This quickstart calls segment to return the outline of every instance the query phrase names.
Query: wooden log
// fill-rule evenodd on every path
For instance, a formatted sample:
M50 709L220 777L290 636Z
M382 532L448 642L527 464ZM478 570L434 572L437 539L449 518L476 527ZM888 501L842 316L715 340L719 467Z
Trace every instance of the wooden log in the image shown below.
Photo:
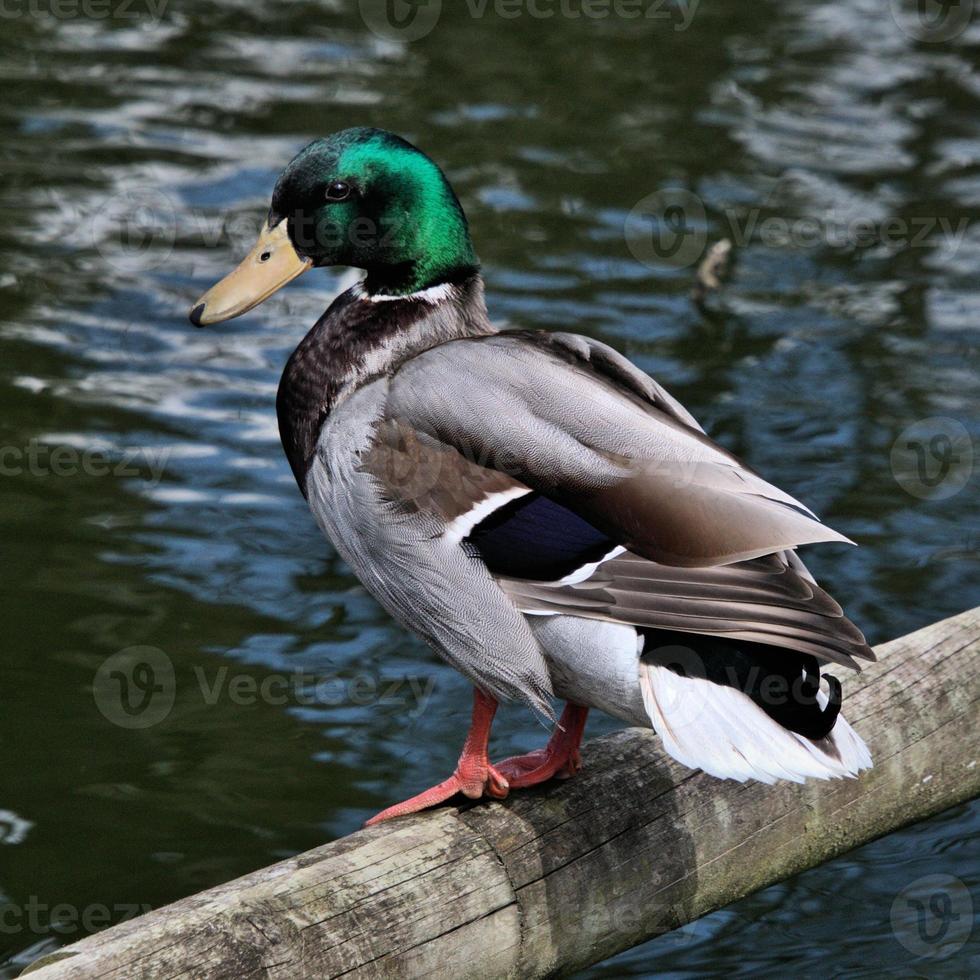
M631 729L598 739L584 747L585 769L576 779L514 794L508 801L447 808L367 829L86 938L29 966L37 980L98 977L277 978L359 976L533 977L570 972L666 932L765 886L980 793L977 720L980 607L879 647L880 662L847 679L847 716L870 745L876 768L855 779L773 786L717 780L672 762L647 730Z

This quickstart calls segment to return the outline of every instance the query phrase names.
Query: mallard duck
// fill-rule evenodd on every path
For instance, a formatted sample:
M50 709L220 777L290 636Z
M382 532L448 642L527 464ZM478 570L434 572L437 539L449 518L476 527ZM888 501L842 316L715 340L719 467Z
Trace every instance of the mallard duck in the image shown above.
M488 318L480 270L462 207L440 167L407 140L378 129L352 128L312 142L288 163L275 184L266 225L249 256L195 303L189 318L199 327L241 315L313 267L343 265L365 270L364 280L337 297L288 358L278 391L277 414L284 452L317 523L379 604L469 679L475 688L471 725L456 770L438 785L381 812L370 823L425 809L456 796L503 798L509 791L576 773L586 717L591 707L656 732L673 758L719 778L768 781L853 776L872 763L865 744L841 716L841 685L822 665L856 666L874 657L861 632L811 576L794 550L800 545L848 540L710 439L689 412L665 389L610 346L574 333L497 329ZM517 700L553 723L555 697L567 702L545 748L491 764L487 743L498 702Z

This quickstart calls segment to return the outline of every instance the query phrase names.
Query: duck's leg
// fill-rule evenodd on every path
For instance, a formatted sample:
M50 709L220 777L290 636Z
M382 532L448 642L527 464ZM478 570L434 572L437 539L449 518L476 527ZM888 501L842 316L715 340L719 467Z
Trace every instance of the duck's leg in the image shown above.
M511 757L495 765L497 772L505 778L511 789L532 786L552 778L569 778L581 768L581 759L579 748L583 735L589 708L567 702L559 722L546 747L521 756Z
M508 782L488 760L488 743L491 725L497 709L497 701L475 688L471 726L455 771L448 779L416 796L383 810L365 823L366 827L391 818L417 812L442 803L459 792L472 799L478 799L485 794L500 800L508 795Z

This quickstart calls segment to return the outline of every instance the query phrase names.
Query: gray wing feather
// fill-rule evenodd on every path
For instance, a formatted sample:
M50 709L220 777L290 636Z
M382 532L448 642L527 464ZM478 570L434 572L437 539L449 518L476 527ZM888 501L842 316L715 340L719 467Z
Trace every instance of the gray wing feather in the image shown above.
M694 567L733 563L814 542L849 540L818 521L803 505L750 470L725 450L713 443L665 391L606 347L563 335L532 343L527 337L504 335L452 342L433 349L408 362L393 379L389 412L483 465L508 474L576 512L633 552L663 564ZM584 345L590 354L587 360L576 350Z
M859 629L847 619L834 599L812 582L808 574L792 567L784 555L774 555L733 565L710 568L680 569L655 564L638 556L628 554L605 562L587 581L573 585L501 579L500 584L521 610L533 614L567 614L656 628L715 635L788 647L857 669L856 658L874 660L874 655Z

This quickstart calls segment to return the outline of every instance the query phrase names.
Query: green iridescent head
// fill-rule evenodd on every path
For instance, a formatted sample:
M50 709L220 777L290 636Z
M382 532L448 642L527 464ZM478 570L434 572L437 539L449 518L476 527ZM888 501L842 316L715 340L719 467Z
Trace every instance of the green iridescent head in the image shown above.
M287 165L275 185L268 221L253 249L232 272L206 292L188 313L196 326L224 321L252 309L291 280L314 266L345 265L367 270L366 290L373 294L406 295L439 283L459 281L478 269L462 207L438 166L418 149L396 135L377 129L353 128L311 142Z
M286 218L289 237L299 255L311 259L314 265L347 265L367 270L369 292L408 293L470 273L477 267L466 220L458 199L439 167L421 151L397 135L377 129L353 128L311 142L287 165L274 188L268 226L272 227Z

